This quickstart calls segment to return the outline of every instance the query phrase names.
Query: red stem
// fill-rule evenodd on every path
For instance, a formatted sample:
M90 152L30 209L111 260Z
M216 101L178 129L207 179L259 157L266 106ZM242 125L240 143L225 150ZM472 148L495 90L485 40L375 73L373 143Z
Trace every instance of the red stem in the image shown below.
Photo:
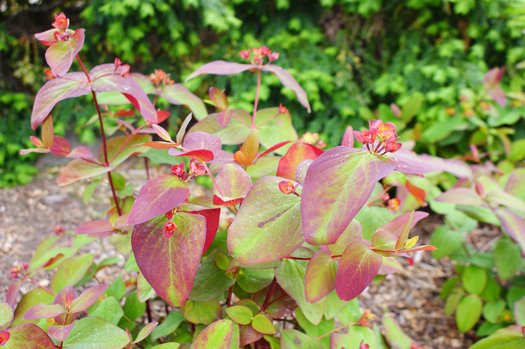
M109 168L109 163L107 147L107 142L105 134L104 125L101 111L98 102L96 92L92 90L92 94L95 107L98 115L100 132L101 132L103 152L104 156L105 166ZM112 177L111 170L107 172L109 184L111 188L114 203L117 210L119 216L123 215L122 214ZM77 54L76 58L80 66L87 78L88 82L91 82L90 76L85 67L82 61Z
M255 127L255 122L257 110L259 99L260 90L261 84L261 71L259 70L257 70L257 81L256 92L252 117L251 128L254 129Z
M277 282L276 283L276 278L274 277L270 286L267 294L261 308L261 312L264 312L270 303L271 298L273 295Z
M150 178L149 161L150 160L146 157L145 156L144 161L145 168L147 180L151 179Z

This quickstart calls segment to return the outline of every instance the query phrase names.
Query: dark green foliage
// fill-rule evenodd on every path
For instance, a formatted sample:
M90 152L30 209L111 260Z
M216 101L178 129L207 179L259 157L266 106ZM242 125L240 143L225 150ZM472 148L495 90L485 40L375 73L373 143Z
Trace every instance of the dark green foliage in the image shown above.
M469 153L469 141L489 151L492 160L505 157L504 143L522 137L524 108L518 98L507 100L507 108L496 107L483 89L482 78L491 67L507 66L504 84L505 91L521 92L524 80L518 64L525 59L525 41L521 32L525 27L523 1L461 0L450 1L438 0L385 1L379 0L264 1L246 0L227 1L223 0L97 0L81 2L64 0L57 2L29 5L25 2L8 1L6 10L0 14L0 50L2 57L0 88L2 92L2 134L6 139L0 139L1 158L9 158L0 179L0 185L24 182L29 174L17 164L32 162L15 155L19 148L24 147L29 131L21 120L29 118L29 97L44 80L42 47L32 38L32 34L48 27L54 12L65 11L71 18L73 27L84 27L89 34L81 55L91 62L111 62L116 54L138 71L150 72L159 67L172 74L174 80L181 81L200 64L217 59L236 60L240 50L264 44L281 53L279 64L291 71L306 90L313 108L309 116L295 100L291 91L285 90L286 99L281 100L277 77L265 76L261 94L262 106L282 103L290 109L299 131L319 132L329 145L337 144L347 124L360 128L375 114L383 120L396 119L390 107L393 102L403 110L402 122L398 120L398 129L405 128L403 139L416 139L419 150L450 156ZM253 98L249 80L206 77L209 83L201 84L198 78L187 85L202 97L206 95L206 87L212 84L227 89L228 94L238 96L236 104L248 108ZM92 129L82 127L89 117L90 110L73 110L64 105L54 113L59 127L76 125L74 129L84 141L94 137ZM26 101L24 106L12 100L20 98ZM512 161L521 160L519 154L513 154ZM11 144L16 150L10 150L3 144ZM14 167L22 173L13 176Z

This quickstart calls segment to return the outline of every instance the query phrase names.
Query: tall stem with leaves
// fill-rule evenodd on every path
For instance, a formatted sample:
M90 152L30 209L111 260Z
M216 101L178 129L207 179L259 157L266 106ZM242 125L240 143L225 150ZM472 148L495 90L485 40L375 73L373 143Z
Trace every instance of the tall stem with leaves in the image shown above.
M99 122L99 126L102 140L102 146L104 158L104 163L106 167L109 167L110 163L108 155L107 144L103 120L101 111L98 102L96 92L92 90L93 101L95 108L97 112ZM122 212L120 207L118 198L112 176L111 171L107 171L108 180L112 194L114 203L117 210L119 216L121 216ZM77 54L76 58L82 70L86 76L88 82L91 82L91 78L84 65L80 57Z
M260 70L257 70L257 78L256 93L254 103L252 118L251 123L251 128L254 129L255 127L255 123L258 105L260 95L261 81L261 75L262 75Z

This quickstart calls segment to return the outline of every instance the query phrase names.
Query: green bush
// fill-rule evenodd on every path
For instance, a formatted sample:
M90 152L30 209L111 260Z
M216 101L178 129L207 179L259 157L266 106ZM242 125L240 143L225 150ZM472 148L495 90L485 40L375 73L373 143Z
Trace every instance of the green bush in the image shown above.
M171 73L174 79L180 81L201 63L220 58L237 59L239 50L264 44L281 53L280 62L286 66L300 67L304 73L296 77L307 92L313 108L313 114L307 115L293 99L291 91L284 89L285 99L281 99L277 78L265 78L261 97L264 104L284 104L289 108L300 131L319 132L329 145L338 143L347 124L360 128L378 112L383 119L397 119L390 106L392 102L404 112L403 120L397 122L398 128L405 128L404 139L416 139L418 149L449 157L469 152L469 140L489 152L493 161L509 154L504 145L522 137L524 111L521 92L525 80L519 64L525 59L525 49L522 31L525 27L524 1L458 0L412 0L403 2L375 0L323 0L314 3L298 1L208 0L98 0L82 2L64 0L55 8L46 3L32 5L9 2L2 16L0 48L3 58L0 87L4 94L22 93L30 95L43 80L43 56L31 34L44 28L49 19L49 11L66 10L74 20L92 33L81 54L93 62L111 62L115 53L139 71L150 71L161 68ZM505 89L514 93L505 107L492 106L488 112L483 102L491 101L482 85L483 76L491 67L506 66ZM21 116L27 117L29 112L8 101L2 112L2 131L9 143L22 148L29 130L17 122ZM63 125L75 125L83 141L94 138L93 130L82 127L90 110L73 111L63 106L56 120ZM218 79L217 84L239 98L237 106L247 106L253 97L247 87L251 82L244 79ZM206 96L199 79L187 85L201 96ZM9 159L8 169L21 162L17 155L3 155ZM1 178L0 185L16 183L22 180ZM520 160L521 156L513 155L512 160Z

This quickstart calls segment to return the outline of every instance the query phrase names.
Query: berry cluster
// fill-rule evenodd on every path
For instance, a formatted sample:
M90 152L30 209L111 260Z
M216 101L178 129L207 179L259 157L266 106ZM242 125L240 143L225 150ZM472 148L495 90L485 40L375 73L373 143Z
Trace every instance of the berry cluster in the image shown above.
M165 73L162 69L155 69L153 74L152 72L148 77L151 82L156 86L160 86L162 84L166 85L170 85L174 84L174 81L170 78L170 74Z

